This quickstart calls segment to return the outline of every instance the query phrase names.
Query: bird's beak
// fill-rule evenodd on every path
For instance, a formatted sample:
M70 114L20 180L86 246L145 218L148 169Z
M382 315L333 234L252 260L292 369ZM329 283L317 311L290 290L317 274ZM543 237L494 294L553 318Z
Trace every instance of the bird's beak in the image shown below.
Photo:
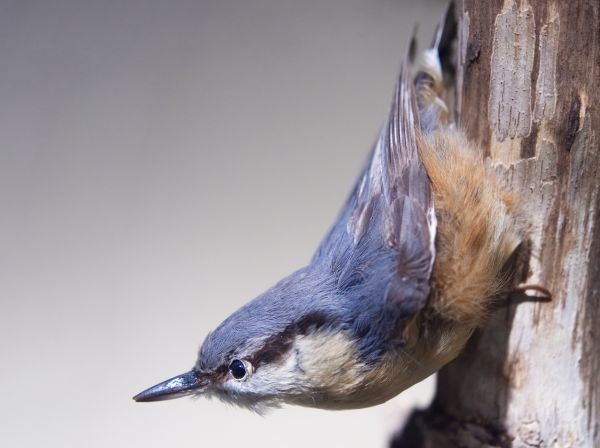
M206 381L203 380L201 374L192 370L185 373L162 382L145 390L133 397L136 402L148 402L165 400L177 398L199 392L206 386Z

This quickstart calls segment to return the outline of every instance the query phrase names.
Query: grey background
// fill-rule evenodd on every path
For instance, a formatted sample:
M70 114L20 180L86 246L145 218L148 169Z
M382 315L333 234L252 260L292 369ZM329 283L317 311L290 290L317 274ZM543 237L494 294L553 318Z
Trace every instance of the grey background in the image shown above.
M431 396L431 380L378 408L334 413L290 407L263 418L216 402L186 400L136 405L130 397L147 386L190 368L203 336L233 310L306 261L334 219L384 119L401 57L415 22L427 41L446 1L339 0L179 1L1 1L0 6L0 346L1 354L0 445L28 447L224 446L270 447L343 446L348 447L383 446L390 431L415 401L425 403Z

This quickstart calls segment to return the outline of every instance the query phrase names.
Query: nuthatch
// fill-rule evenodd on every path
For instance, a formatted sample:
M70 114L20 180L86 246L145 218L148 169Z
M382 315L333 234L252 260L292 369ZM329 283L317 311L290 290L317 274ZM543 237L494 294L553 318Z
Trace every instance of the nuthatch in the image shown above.
M452 20L446 19L446 25L439 27L433 44L414 65L410 53L404 60L388 118L366 164L338 218L310 262L232 314L205 338L192 370L147 389L133 398L137 401L154 401L190 395L212 396L259 411L284 403L331 409L361 408L382 403L433 373L457 356L473 331L484 322L496 297L509 292L506 264L525 237L523 221L513 195L501 187L479 153L449 121L446 104L441 55L452 39Z

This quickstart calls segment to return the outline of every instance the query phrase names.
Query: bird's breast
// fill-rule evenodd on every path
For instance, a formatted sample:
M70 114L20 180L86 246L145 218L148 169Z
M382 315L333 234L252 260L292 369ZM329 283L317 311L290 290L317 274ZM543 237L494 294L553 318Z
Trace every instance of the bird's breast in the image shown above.
M430 332L427 338L418 339L408 347L387 351L378 363L370 365L363 362L356 347L356 343L348 333L317 333L300 337L295 342L294 347L295 367L301 374L302 381L299 385L303 392L292 397L290 401L306 406L330 409L350 409L367 407L383 403L432 374L456 357L474 329L464 326L445 326L434 332Z

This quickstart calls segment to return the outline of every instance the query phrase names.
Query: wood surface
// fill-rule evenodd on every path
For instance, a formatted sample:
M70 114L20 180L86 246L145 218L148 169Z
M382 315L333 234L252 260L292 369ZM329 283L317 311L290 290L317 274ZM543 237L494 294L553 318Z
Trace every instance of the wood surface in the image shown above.
M587 447L600 448L600 110L600 2L596 0L523 0L487 1L465 0L455 6L458 21L456 111L458 121L471 141L477 142L504 182L521 197L530 227L530 246L524 281L544 286L554 294L551 302L514 303L498 310L485 328L475 334L461 356L439 372L435 400L429 409L416 411L391 443L393 447Z

